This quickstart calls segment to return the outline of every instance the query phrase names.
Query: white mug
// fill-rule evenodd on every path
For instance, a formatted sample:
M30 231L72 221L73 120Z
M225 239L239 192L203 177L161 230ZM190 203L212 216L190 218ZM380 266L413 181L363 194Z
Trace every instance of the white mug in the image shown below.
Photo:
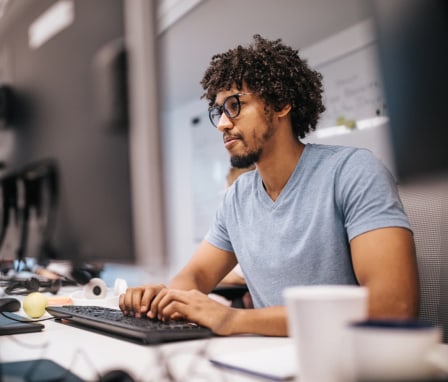
M297 355L297 366L300 382L344 382L353 380L350 349L347 334L348 329L347 324L353 321L365 320L367 316L367 302L368 292L365 287L342 285L318 285L314 286L301 286L286 288L283 293L287 308L289 335L293 338Z
M366 320L350 324L350 335L353 349L355 377L357 381L406 381L431 379L441 376L443 366L448 369L448 359L441 359L440 346L442 335L442 329L426 322L410 320Z

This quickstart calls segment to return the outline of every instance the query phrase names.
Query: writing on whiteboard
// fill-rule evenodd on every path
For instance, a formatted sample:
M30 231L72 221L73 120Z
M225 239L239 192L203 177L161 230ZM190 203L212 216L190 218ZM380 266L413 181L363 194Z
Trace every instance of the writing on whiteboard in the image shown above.
M356 121L386 114L386 106L380 74L378 70L377 57L374 44L370 44L346 55L320 65L314 68L323 75L324 95L324 103L327 109L322 115L319 123L318 128L323 128L338 125L342 121Z

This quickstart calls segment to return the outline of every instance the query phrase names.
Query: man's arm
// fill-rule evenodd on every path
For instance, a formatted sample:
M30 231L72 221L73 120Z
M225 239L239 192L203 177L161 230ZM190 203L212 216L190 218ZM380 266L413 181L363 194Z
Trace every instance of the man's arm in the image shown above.
M248 333L272 336L287 336L286 308L281 306L256 309L236 309L225 306L209 298L206 294L210 292L235 265L236 261L233 254L219 249L204 241L199 247L195 254L189 262L173 280L168 285L169 289L162 290L154 299L149 316L167 319L178 314L186 319L208 327L215 333L219 335L227 335Z
M195 252L192 257L176 276L172 279L168 285L169 288L180 289L185 290L196 289L204 293L208 293L212 291L228 272L234 268L237 263L235 256L232 252L222 250L212 245L205 241L202 241Z
M204 241L198 247L195 253L186 265L173 279L167 287L182 290L198 290L204 293L209 293L218 283L236 264L236 259L233 253L217 248ZM159 315L157 303L161 299L156 298L166 286L161 284L159 285L150 284L137 287L128 288L125 294L120 296L119 305L120 309L127 315L131 315L139 317L146 314L150 317L156 317Z
M275 336L287 336L286 308L282 307L273 307L258 309L236 309L225 306L211 299L207 295L237 263L233 254L219 249L204 241L187 264L173 279L169 284L168 288L163 285L148 285L127 289L126 293L120 296L120 309L126 314L139 316L147 315L151 318L167 319L175 317L181 317L209 328L218 335L224 335L248 333Z
M369 291L369 318L414 318L418 315L419 297L419 289L418 274L414 243L412 233L407 229L395 227L372 230L356 237L350 242L354 270L360 285L368 287Z
M163 289L154 299L153 305L157 306L157 317L162 320L180 317L207 327L211 329L215 334L222 335L244 334L247 333L264 335L269 336L287 336L287 330L286 307L280 306L255 309L239 309L231 308L211 299L205 294L196 290L191 290ZM149 316L153 318L152 313L148 312Z

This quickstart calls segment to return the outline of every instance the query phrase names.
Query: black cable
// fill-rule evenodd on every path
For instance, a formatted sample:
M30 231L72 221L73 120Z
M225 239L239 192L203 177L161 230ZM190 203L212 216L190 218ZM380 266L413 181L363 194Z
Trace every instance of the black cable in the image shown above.
M67 318L67 319L72 317L73 316L69 315L62 317L50 317L39 319L32 320L28 319L21 320L14 317L12 317L6 314L7 312L0 312L0 314L8 319L18 322L23 323L27 323L40 322L50 320L62 319Z

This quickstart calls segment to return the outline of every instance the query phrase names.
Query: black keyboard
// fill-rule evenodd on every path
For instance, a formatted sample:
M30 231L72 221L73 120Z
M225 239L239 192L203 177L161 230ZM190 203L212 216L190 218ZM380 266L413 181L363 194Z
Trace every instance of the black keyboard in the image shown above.
M146 317L138 318L123 315L120 310L96 306L88 306L67 305L63 306L50 306L46 308L47 312L59 319L69 320L67 321L120 336L140 340L144 343L149 344L155 344L167 342L204 338L212 336L212 332L209 329L187 321L179 321L175 320L166 322L150 319Z

